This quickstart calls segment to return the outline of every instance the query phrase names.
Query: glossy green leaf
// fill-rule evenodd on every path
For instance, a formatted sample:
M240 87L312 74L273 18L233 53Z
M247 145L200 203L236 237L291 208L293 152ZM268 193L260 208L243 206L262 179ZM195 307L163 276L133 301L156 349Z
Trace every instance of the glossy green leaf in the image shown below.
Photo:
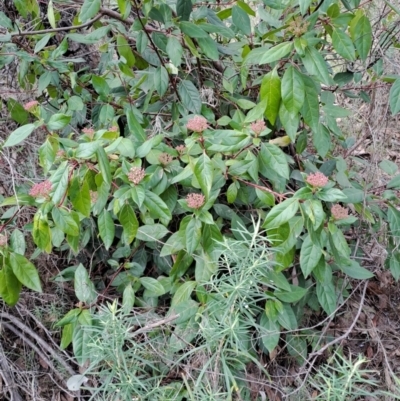
M282 100L284 104L287 111L295 116L299 112L303 105L305 97L305 93L304 82L302 78L302 74L297 71L297 69L290 65L286 70L283 76L281 86Z
M265 111L265 115L270 123L274 125L279 113L279 107L281 103L281 80L276 69L275 69L265 75L261 83L260 94L261 100L266 100L267 104Z
M71 181L71 184L69 190L69 197L74 208L86 217L89 217L90 213L91 205L90 193L89 186L86 180L84 180L81 186L77 177Z
M181 101L185 108L187 108L190 112L200 114L201 110L202 103L199 92L192 82L187 80L181 80L178 86L178 91Z
M99 11L101 6L101 0L84 0L83 4L80 10L79 19L80 21L85 22L90 19L94 17Z
M146 290L147 291L147 295L153 297L157 297L165 294L165 290L161 283L155 279L150 277L143 277L139 279L141 283Z
M10 247L12 251L21 255L24 255L26 250L26 243L24 235L20 230L14 228L13 232L10 237Z
M182 32L189 36L191 38L203 38L208 37L208 34L202 29L196 25L190 22L186 21L182 21L179 25Z
M68 161L63 161L60 165L56 171L51 178L53 195L52 198L53 203L57 205L64 197L68 187L68 180L69 174Z
M52 210L52 217L55 224L57 228L58 228L65 233L74 236L78 236L80 231L78 226L68 210L61 208L54 207Z
M326 156L330 149L332 145L331 142L331 135L329 131L324 124L319 124L318 129L313 131L313 144L319 155L323 158ZM311 113L308 114L311 116Z
M285 155L281 149L277 146L269 143L263 143L258 157L260 171L263 175L265 170L271 169L280 176L286 179L289 179L289 166Z
M316 288L317 295L319 303L325 312L329 315L333 314L335 311L337 302L335 289L332 282L326 284L322 284L317 281Z
M172 299L171 303L171 307L178 305L187 301L190 300L191 296L197 285L197 281L187 281L180 285L179 287L175 293Z
M333 27L332 43L336 51L343 57L348 60L353 61L355 58L355 49L352 41L347 34L341 31L340 29Z
M259 62L260 65L274 62L282 59L290 53L293 49L293 43L291 42L283 42L267 50L266 51L261 57L260 61Z
M98 225L100 237L102 240L104 244L106 249L110 248L113 242L115 234L115 226L112 218L110 213L106 210L102 210L104 211L99 215L98 220Z
M172 218L171 213L168 207L165 203L159 196L154 193L150 191L146 190L145 193L145 197L143 203L149 211L151 216L154 218L169 220Z
M302 59L304 65L309 74L316 77L319 81L327 85L333 84L333 80L330 75L328 70L327 63L319 52L313 47L308 46L305 50ZM306 90L308 86L308 82L304 82L305 85Z
M276 228L287 222L294 217L298 210L299 206L299 201L294 198L289 198L275 206L269 212L263 225L263 228Z
M63 129L63 128L67 126L71 119L71 116L70 116L60 113L51 116L49 120L46 125L47 125L47 127L50 131Z
M75 272L74 279L74 286L75 294L79 301L89 304L95 301L97 295L95 290L94 285L90 279L87 271L85 267L80 263Z
M190 0L177 0L176 7L176 9L178 17L180 17L181 21L189 21L189 18L192 11L192 1Z
M119 34L117 37L117 50L120 56L124 58L125 60L126 65L130 68L132 68L135 64L135 57L131 49L131 45L128 42L123 35Z
M198 38L197 41L202 51L205 55L206 56L212 60L216 61L219 60L219 54L217 45L215 41L211 38L209 37L205 37L207 38Z
M250 19L247 13L241 8L237 6L233 6L232 9L232 21L236 28L243 32L246 35L251 35L251 26Z
M278 344L280 337L280 329L279 325L275 322L269 319L265 313L263 313L260 320L260 327L259 329L260 333L259 335L264 346L270 353L275 349Z
M12 132L5 142L4 141L3 147L8 147L15 146L19 144L25 140L34 130L36 128L35 124L27 124L18 128Z
M21 290L21 284L13 272L11 267L7 264L3 264L2 268L0 271L0 297L4 300L6 304L10 306L14 306L18 302Z
M168 73L166 69L162 66L161 66L156 69L156 70L154 74L154 82L155 88L159 95L162 96L165 94L168 88L169 82Z
M303 76L305 87L305 97L303 106L301 110L304 120L309 127L314 131L318 131L319 127L319 120L320 116L319 107L319 100L318 93L313 80L307 76Z
M278 311L277 321L287 330L296 330L297 328L297 321L294 313L292 308L289 304L285 303L282 304L282 309Z
M212 186L214 175L213 163L205 152L199 158L195 164L193 172L199 184L204 195L208 198Z
M374 277L374 274L370 271L363 267L359 265L359 263L354 260L348 260L346 264L345 262L339 264L340 269L346 274L350 277L355 278L353 279L364 280L369 279Z
M33 231L32 233L34 241L38 248L50 254L52 248L51 231L46 217L42 216L38 213L34 216Z
M136 215L132 207L128 204L124 204L120 211L118 218L123 228L123 236L125 244L129 244L133 241L136 236L139 225Z
M134 305L135 299L135 293L132 287L131 283L129 283L125 288L123 292L122 301L122 309L125 314L129 314L131 312Z
M99 95L103 96L107 96L110 92L110 88L105 78L101 76L93 75L92 76L92 84L95 90Z
M370 21L365 15L361 15L363 16L353 18L350 24L349 29L350 34L360 58L365 61L367 58L371 48L372 44L372 29Z
M164 225L160 224L151 224L153 225L148 225L140 226L137 231L136 237L140 240L150 242L159 240L166 236L169 232L168 230Z
M323 252L321 248L312 241L311 235L307 235L302 244L300 254L300 266L302 271L305 278L307 278L309 275L317 265L321 257Z
M307 289L297 286L292 286L294 285L290 286L291 290L292 291L275 290L274 294L280 301L289 303L293 303L297 302L302 298L304 297L307 292Z
M170 60L176 67L180 66L182 58L183 53L183 49L181 44L178 39L172 36L169 36L167 44L166 51Z
M74 326L73 324L68 324L63 327L61 339L60 344L60 349L63 350L65 349L71 344L73 336Z
M202 225L200 221L196 218L192 218L194 219L191 219L186 228L186 246L187 252L190 256L195 251L200 243L201 237L201 229Z
M38 292L42 292L40 280L38 272L35 266L24 256L20 254L16 253L10 253L9 259L11 267L13 272L20 282L24 286Z

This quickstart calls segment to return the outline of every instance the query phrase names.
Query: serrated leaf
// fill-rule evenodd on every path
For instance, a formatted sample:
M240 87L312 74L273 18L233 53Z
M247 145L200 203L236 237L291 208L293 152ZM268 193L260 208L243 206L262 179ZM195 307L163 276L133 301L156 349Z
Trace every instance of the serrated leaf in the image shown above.
M115 234L115 226L112 218L110 213L106 210L102 210L104 211L99 215L98 222L99 234L107 250L110 248L113 242Z
M312 241L311 236L307 235L303 242L300 253L300 266L303 274L306 279L312 271L317 265L321 258L322 254L322 249Z
M138 219L137 221L136 215L133 209L129 204L125 204L121 209L118 217L121 224L123 228L123 235L125 244L129 244L133 241L136 236L138 230L139 224Z
M89 304L93 302L97 297L96 291L95 290L94 285L90 279L87 271L85 267L81 263L75 271L74 280L74 286L75 294L79 301Z
M282 100L284 104L287 111L293 115L297 115L297 114L303 106L305 95L304 80L303 82L302 75L297 70L297 69L290 65L286 70L283 76L281 86Z
M26 258L24 256L17 253L10 253L9 259L12 270L15 275L18 279L21 284L28 288L41 293L42 291L39 275L35 266Z
M178 86L178 92L181 99L182 105L190 111L196 114L200 114L202 105L201 98L199 92L192 82L187 80L182 80Z
M201 188L204 195L208 198L211 189L214 176L214 171L212 162L205 152L199 158L195 164L193 172Z
M259 62L260 65L274 62L280 60L289 54L293 49L293 43L291 42L283 42L267 50L261 58Z
M36 127L35 124L27 124L18 128L12 132L5 142L4 141L3 147L8 147L15 146L19 144L23 141L33 132Z

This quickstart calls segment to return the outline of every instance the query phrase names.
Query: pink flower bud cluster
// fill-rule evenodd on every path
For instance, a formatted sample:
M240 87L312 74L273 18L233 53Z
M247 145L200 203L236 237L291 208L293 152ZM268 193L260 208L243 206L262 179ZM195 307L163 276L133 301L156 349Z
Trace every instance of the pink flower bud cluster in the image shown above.
M33 101L28 102L23 106L26 111L31 111L38 105L38 101L35 100Z
M169 164L173 161L173 156L167 153L161 153L158 158L158 159L161 164L165 166Z
M84 128L83 127L82 132L91 138L93 138L95 132L94 129L90 128Z
M33 185L29 193L29 195L33 196L34 197L42 197L47 198L49 195L51 191L52 187L52 183L48 180L47 180L40 183L37 183Z
M63 158L66 154L66 153L63 149L59 149L56 154L57 157L59 158Z
M265 130L266 126L264 121L262 120L258 120L250 125L250 127L255 134L258 135L263 131Z
M178 145L179 146L175 147L175 149L181 156L185 151L186 149L185 145Z
M336 205L332 206L331 211L332 215L335 220L339 220L348 218L348 209L338 204L334 204Z
M95 204L97 202L98 198L98 193L99 192L95 191L90 190L90 199L92 204Z
M315 173L309 174L306 180L308 182L307 183L316 188L323 187L327 185L329 181L327 177L322 173L321 172L317 172Z
M205 199L204 195L197 193L191 193L187 195L186 199L188 207L192 208L193 209L198 209L204 205Z
M118 126L113 126L107 129L109 130L107 131L112 132L117 132L119 130Z
M137 167L132 167L127 175L129 180L130 181L134 184L137 185L142 181L145 176L145 171L143 168Z
M200 133L207 129L209 127L207 121L204 117L200 116L196 116L191 119L188 122L186 126L188 129L198 133Z
M4 247L7 246L8 240L6 235L0 234L0 247Z

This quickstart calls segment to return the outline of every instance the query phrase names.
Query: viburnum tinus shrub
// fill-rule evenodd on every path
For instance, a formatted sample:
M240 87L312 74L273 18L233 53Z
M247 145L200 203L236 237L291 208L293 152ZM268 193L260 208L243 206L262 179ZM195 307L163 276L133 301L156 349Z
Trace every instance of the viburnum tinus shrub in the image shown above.
M333 157L333 147L350 147L336 120L349 112L336 104L336 94L368 100L369 83L383 78L372 49L373 31L366 7L357 0L320 2L298 0L208 4L180 0L166 4L161 1L139 2L120 0L116 10L102 7L101 0L85 0L67 25L64 7L55 0L43 10L32 0L26 8L14 1L20 20L13 20L5 11L0 13L1 39L0 67L16 65L19 86L37 95L24 106L9 99L10 117L21 124L2 144L2 148L19 146L40 127L49 134L39 150L38 161L43 170L43 181L2 201L1 208L33 206L36 211L31 225L25 228L41 253L65 251L81 260L87 250L90 254L85 263L66 268L56 280L73 280L79 305L57 324L64 327L62 347L73 342L76 355L83 363L84 326L93 324L93 306L107 296L120 296L125 312L135 306L146 307L187 308L199 314L211 299L207 295L211 278L221 275L219 243L236 236L244 228L251 231L254 220L260 219L273 266L265 270L265 279L251 283L268 296L257 311L260 325L268 331L298 330L306 306L332 315L347 293L350 278L367 279L374 275L356 262L363 252L347 233L367 233L387 220L391 230L389 265L397 280L400 274L398 246L399 213L390 191L382 199L370 194L342 156ZM17 301L22 284L37 291L40 287L34 267L22 256L25 247L4 243L1 248L0 296L11 305ZM400 80L395 80L389 95L393 114L400 110L399 94ZM72 56L77 46L97 56L96 68L91 67L94 59ZM15 238L14 216L2 225L0 230ZM264 348L272 352L279 340L279 335ZM365 74L351 72L355 62ZM12 261L24 259L23 270ZM390 187L397 188L400 184L395 176ZM182 317L176 330L186 323ZM26 276L35 277L33 285Z

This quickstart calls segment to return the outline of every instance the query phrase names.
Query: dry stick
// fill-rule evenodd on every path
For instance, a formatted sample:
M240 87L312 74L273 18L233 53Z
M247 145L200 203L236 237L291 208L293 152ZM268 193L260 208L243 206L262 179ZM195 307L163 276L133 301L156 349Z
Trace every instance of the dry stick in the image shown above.
M5 312L0 312L0 322L5 318L9 320L16 326L36 340L37 343L44 349L55 359L62 365L71 376L76 374L74 370L58 355L54 349L50 347L47 343L28 327L12 315ZM25 341L26 337L23 336L21 332L16 332L17 335ZM2 322L1 324L6 324L8 323Z
M8 392L10 393L11 401L23 401L22 397L21 396L16 388L16 383L15 385L14 381L9 373L10 369L6 361L6 357L2 346L0 341L0 373L6 385Z
M146 332L154 328L161 326L170 322L177 319L180 315L178 314L176 315L172 315L168 317L161 320L159 320L153 323L151 323L137 330L130 334L129 333L129 337L134 337L139 334Z
M285 399L296 393L304 386L309 376L318 356L319 356L326 350L330 347L346 339L354 328L360 316L365 299L366 292L368 285L368 281L366 281L364 287L360 301L360 305L357 312L356 316L349 328L348 328L344 334L331 341L324 346L319 350L310 354L308 358L309 367L303 380L299 387L295 390L285 395ZM314 359L311 361L309 360Z

